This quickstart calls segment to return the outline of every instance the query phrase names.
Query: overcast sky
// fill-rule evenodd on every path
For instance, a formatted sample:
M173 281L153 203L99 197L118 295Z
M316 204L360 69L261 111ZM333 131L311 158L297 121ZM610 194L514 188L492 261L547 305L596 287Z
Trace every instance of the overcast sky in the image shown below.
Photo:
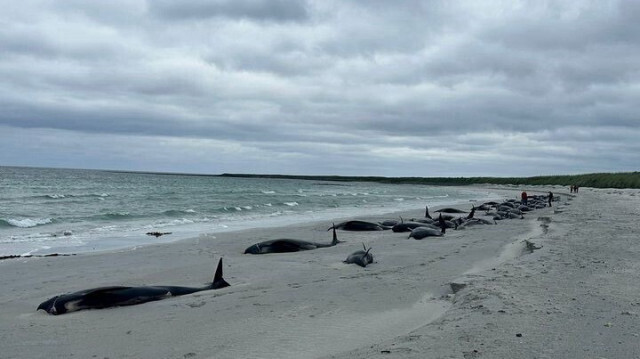
M475 1L190 0L20 1L0 0L0 165L110 169L202 173L257 173L413 176L523 176L640 170L640 1Z

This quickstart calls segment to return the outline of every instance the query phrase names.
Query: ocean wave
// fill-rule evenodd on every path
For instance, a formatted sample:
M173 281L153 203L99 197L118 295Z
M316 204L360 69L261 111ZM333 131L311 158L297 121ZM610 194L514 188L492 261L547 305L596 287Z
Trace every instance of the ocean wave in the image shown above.
M290 207L297 206L299 205L299 203L294 201L292 202L283 202L283 204Z
M173 216L171 217L178 216L182 216L186 214L192 214L196 213L196 211L192 209L188 209L184 210L167 210L162 213L167 216Z
M62 194L46 194L44 195L36 195L24 197L19 197L17 198L34 199L44 199L49 200L54 199L62 199L67 198L68 195Z
M168 225L180 225L196 223L194 221L189 219L183 218L179 219L176 219L170 222Z
M108 193L96 193L78 194L74 194L66 193L68 194L60 193L51 193L53 194L35 195L28 198L45 199L50 199L55 200L71 198L78 198L97 197L103 199L110 196Z
M262 190L264 191L260 191L264 194L275 194L276 192L272 190Z
M11 227L30 228L51 223L52 223L52 218L19 218L21 219L13 218L4 219L6 218L0 218L0 226Z
M66 195L69 197L75 197L79 198L86 197L98 197L102 198L111 196L107 193L89 193L85 194L76 194Z
M50 195L45 195L44 197L52 199L58 199L65 198L67 197L63 194L48 194Z
M133 216L128 212L108 212L98 216L99 219L115 220L122 219L132 218Z

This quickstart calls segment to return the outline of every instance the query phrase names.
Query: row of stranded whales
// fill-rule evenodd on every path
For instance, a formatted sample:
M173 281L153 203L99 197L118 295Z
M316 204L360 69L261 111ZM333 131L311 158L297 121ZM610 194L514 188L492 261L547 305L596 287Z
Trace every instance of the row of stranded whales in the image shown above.
M202 291L218 289L230 286L223 278L222 259L220 259L211 284L201 287L161 286L146 286L138 287L116 286L102 287L90 289L59 295L51 298L45 301L38 306L37 310L43 310L52 315L59 315L76 311L90 309L101 309L113 307L134 305L163 299L176 296L180 296Z
M501 203L487 202L478 207L473 206L468 216L455 218L441 213L468 213L454 208L445 208L440 210L437 220L432 219L426 206L425 218L407 222L387 221L380 223L353 220L334 225L329 230L333 229L333 239L331 243L318 243L295 239L275 239L254 244L245 250L244 254L288 253L335 246L341 242L337 238L336 229L356 231L375 231L391 229L395 232L410 232L409 237L418 240L433 236L443 236L448 228L460 229L483 224L495 224L497 219L523 218L523 212L546 206L546 196L531 196L527 204L512 199ZM64 294L53 297L40 304L36 310L43 310L52 315L58 315L88 309L99 309L140 304L176 296L180 296L202 291L218 289L230 286L223 278L222 258L220 259L211 284L201 287L161 286L147 286L135 287L117 286L101 287ZM373 256L363 243L363 249L350 254L344 262L364 267L373 262ZM474 218L476 209L487 211L486 215L493 215L493 223L485 219ZM490 212L493 207L496 212Z

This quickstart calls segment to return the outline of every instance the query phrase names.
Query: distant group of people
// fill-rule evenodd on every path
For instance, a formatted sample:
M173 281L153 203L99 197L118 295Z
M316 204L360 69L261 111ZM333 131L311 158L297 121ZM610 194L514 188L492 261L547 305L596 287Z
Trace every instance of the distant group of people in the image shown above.
M573 193L578 193L578 191L579 187L576 185L571 185L570 188L570 192Z

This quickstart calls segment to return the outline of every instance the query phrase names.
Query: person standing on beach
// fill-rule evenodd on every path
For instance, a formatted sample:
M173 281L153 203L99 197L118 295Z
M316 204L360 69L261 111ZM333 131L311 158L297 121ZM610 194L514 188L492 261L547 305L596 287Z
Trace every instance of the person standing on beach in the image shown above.
M552 206L553 197L553 193L551 192L549 192L548 195L548 200L549 206Z
M528 201L528 196L526 192L527 191L523 191L521 195L521 202L523 205L527 205Z

